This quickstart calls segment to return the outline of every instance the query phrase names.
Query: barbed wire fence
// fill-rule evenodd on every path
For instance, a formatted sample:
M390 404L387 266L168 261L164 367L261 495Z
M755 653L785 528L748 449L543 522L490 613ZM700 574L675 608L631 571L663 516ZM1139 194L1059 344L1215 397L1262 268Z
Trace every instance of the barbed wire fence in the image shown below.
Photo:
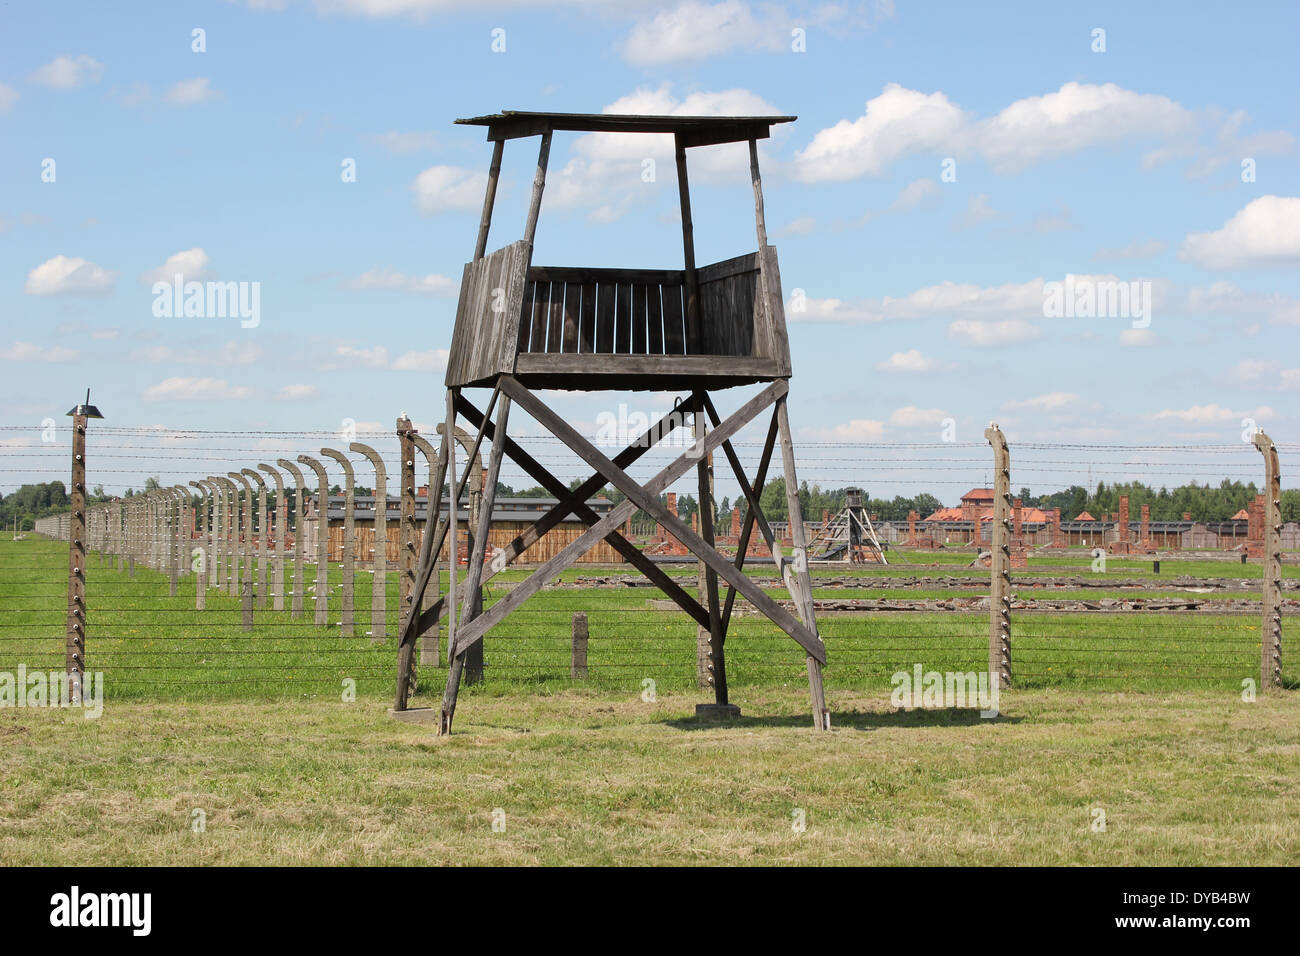
M993 427L983 443L805 442L799 448L804 481L831 489L862 484L987 493L956 508L876 522L889 564L812 563L819 629L828 647L827 678L839 687L881 687L900 670L987 671L1013 686L1113 687L1283 684L1282 619L1297 609L1294 578L1282 579L1282 552L1300 549L1300 529L1281 520L1280 459L1300 449L1262 439L1230 445L1117 445L1041 442L1011 444ZM66 670L77 647L82 670L102 674L111 695L140 698L391 693L396 677L396 639L409 606L412 563L433 488L417 493L429 454L403 456L400 419L394 431L280 431L137 428L94 424L86 433L82 558L76 567L75 510L46 517L0 549L0 672ZM533 688L579 680L638 689L645 679L682 688L697 683L696 624L671 603L632 586L627 567L581 566L492 629L480 680ZM1083 484L1235 480L1262 485L1244 522L1169 521L1129 513L1129 495L1118 493L1113 512L1086 518L1023 505L1012 484L1066 487ZM740 600L727 647L733 684L798 681L804 664L787 639ZM62 481L69 473L70 443L46 427L1 427L0 486L7 495L33 480ZM548 435L521 435L518 442L565 481L589 477L579 461ZM444 651L435 632L421 641L421 673L425 689L440 690ZM779 598L781 583L754 545L748 569ZM663 536L632 521L625 530L652 554ZM755 466L762 442L733 442L742 464ZM499 599L513 580L509 572L485 586L485 605ZM696 581L693 562L678 561L673 573L687 589ZM662 465L654 448L636 466L650 474ZM72 584L80 576L85 603L74 613ZM425 442L436 452L442 438L431 428ZM387 475L398 476L396 495L388 494Z

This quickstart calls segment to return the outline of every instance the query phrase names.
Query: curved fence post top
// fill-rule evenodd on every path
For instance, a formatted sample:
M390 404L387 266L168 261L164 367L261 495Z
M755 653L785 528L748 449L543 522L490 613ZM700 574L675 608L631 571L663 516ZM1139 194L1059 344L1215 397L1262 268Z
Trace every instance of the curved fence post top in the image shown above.
M328 486L328 476L325 468L321 462L316 459L301 453L298 457L299 462L311 468L316 474L322 485Z
M259 463L258 468L270 475L275 484L277 494L283 494L284 490L284 484L282 475L273 467L264 463Z
M287 458L276 458L275 463L302 482L302 469L296 465Z
M386 478L386 470L382 456L371 446L358 442L352 442L349 446L349 450L355 453L363 455L369 459L375 469L378 479L382 480Z
M429 465L433 466L437 464L440 457L440 450L417 432L411 431L408 436L417 449L418 448L425 457Z
M228 473L229 478L236 482L240 483L247 492L251 495L252 491L252 486L241 473L232 471Z
M341 466L344 471L348 489L352 487L354 483L354 470L351 462L343 452L331 448L323 447L319 450L321 454L337 461Z
M265 491L267 486L259 473L253 469L249 468L243 468L240 473L250 478L258 486L259 490Z

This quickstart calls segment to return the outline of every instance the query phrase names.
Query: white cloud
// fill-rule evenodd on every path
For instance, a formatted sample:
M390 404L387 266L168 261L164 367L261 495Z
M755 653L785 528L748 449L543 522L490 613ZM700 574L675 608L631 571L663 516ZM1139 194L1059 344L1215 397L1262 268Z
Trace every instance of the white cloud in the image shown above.
M1293 267L1300 264L1300 197L1282 197L1267 195L1254 199L1216 231L1192 234L1187 237L1179 254L1180 259L1193 262L1206 268L1223 269L1262 267Z
M445 349L434 349L426 351L414 351L408 352L394 359L391 366L394 370L428 372L446 370L449 351Z
M359 364L371 368L388 368L388 352L385 346L375 346L369 349L359 348L348 345L341 345L336 348L335 355L346 360L352 364Z
M1010 344L1028 341L1038 338L1041 334L1041 330L1031 322L1021 319L993 320L960 319L952 322L948 328L948 336L974 346L989 346Z
M892 83L867 103L864 115L817 131L808 147L796 154L795 175L806 182L843 180L879 174L892 163L911 154L933 154L943 158L981 157L998 173L1014 173L1036 163L1099 146L1154 138L1162 142L1142 160L1147 168L1172 158L1199 160L1203 166L1207 156L1220 166L1226 158L1290 150L1294 138L1282 131L1242 137L1237 134L1246 116L1235 112L1225 123L1222 111L1214 109L1191 110L1163 95L1138 93L1112 84L1090 84L1070 81L1051 93L1020 98L986 119L976 119L937 91L928 94ZM1211 150L1198 144L1198 137L1217 134L1218 144Z
M986 192L969 197L966 211L961 221L961 225L968 227L974 226L999 216L999 212L991 207Z
M586 207L592 220L603 222L614 221L637 202L647 202L655 196L658 182L675 180L674 137L666 134L588 133L574 140L569 161L553 175L548 175L545 200L549 208ZM601 112L609 114L651 114L697 116L730 115L778 115L783 112L756 94L743 88L714 91L695 91L678 100L667 83L655 88L640 88L606 106ZM738 175L748 172L748 147L743 142L690 151L690 173L692 184L723 180L734 186ZM654 176L647 181L646 172L653 168Z
M854 419L848 422L829 427L816 427L804 429L804 433L817 440L834 442L879 441L883 436L885 424L881 421L866 419Z
M935 180L928 178L919 178L908 184L900 193L892 205L891 209L898 210L910 208L939 193L939 185Z
M938 370L945 366L936 360L923 355L920 350L913 349L907 351L893 353L889 359L875 363L875 367L878 371L896 373L920 373Z
M1032 227L1035 231L1047 233L1079 230L1079 226L1074 220L1072 211L1068 205L1061 204L1055 212L1049 211L1043 213L1034 220Z
M651 18L639 20L631 30L623 46L624 55L630 62L641 65L705 58L737 49L756 51L771 51L790 48L792 22L780 8L767 7L762 15L756 17L747 3L737 0L725 0L712 4L686 0L673 9L660 11Z
M919 289L900 298L887 297L877 300L861 300L850 302L832 298L826 299L806 298L802 312L793 298L787 303L786 310L792 321L829 321L871 323L892 320L906 320L945 315L977 315L1014 313L1041 316L1043 308L1043 280L1039 278L1025 283L1010 283L995 287L981 287L971 284L948 281Z
M62 55L33 72L30 77L32 82L58 89L72 89L88 84L98 82L104 69L103 64L86 54L74 56Z
M278 401L292 401L309 400L317 398L319 394L317 386L309 384L288 384L281 387L274 398Z
M198 77L176 82L165 92L162 98L164 102L174 105L190 105L218 97L219 93L211 88L207 77Z
M814 217L810 216L800 216L793 220L777 232L777 236L787 236L806 235L811 233L815 229L816 221Z
M451 296L456 294L460 283L445 276L434 274L419 276L408 275L389 269L372 269L346 283L347 287L354 290L366 290L373 289L408 292L440 296Z
M378 19L406 16L419 22L439 13L475 12L486 7L502 9L540 7L553 7L566 0L315 0L314 6L321 15L345 14ZM288 0L245 0L250 9L279 11L286 8ZM580 5L591 0L567 0L571 4Z
M937 408L924 409L913 406L904 406L892 412L889 419L889 424L896 427L909 428L936 426L940 425L947 416L947 412Z
M1159 338L1148 328L1129 328L1121 331L1119 337L1120 344L1127 347L1146 347L1158 344Z
M487 173L448 165L436 165L421 172L414 181L411 187L416 196L417 207L424 213L433 214L447 210L481 210L487 182Z
M254 394L252 389L242 386L231 386L225 379L172 377L145 389L142 398L146 401L208 401L241 400L253 398Z
M4 83L0 83L0 113L7 112L19 97L17 91Z
M1026 410L1044 412L1058 411L1065 408L1077 407L1082 401L1079 395L1075 393L1057 391L1021 400L1014 400L1006 402L1003 407L1008 410Z
M130 357L134 360L152 364L185 364L215 367L232 367L252 365L262 359L265 353L262 347L255 343L225 342L219 348L155 346L133 350Z
M1099 145L1140 137L1169 136L1190 132L1196 125L1195 114L1165 96L1133 92L1111 83L1099 85L1070 81L1053 93L1016 100L995 116L977 124L969 133L976 149L998 172L1015 172L1040 161Z
M817 133L807 147L797 152L795 158L795 176L805 182L844 181L867 175L878 175L891 163L906 156L936 150L950 144L966 123L963 113L940 92L929 94L907 89L895 83L887 85L880 95L868 101L863 115L852 121L844 120Z
M1300 368L1283 368L1282 363L1276 360L1254 359L1246 359L1239 362L1223 376L1224 383L1236 387L1266 390L1293 391L1300 390Z
M20 342L15 342L13 346L0 350L0 360L28 362L68 362L77 361L80 357L80 353L75 350L60 346L41 347L30 343Z
M1252 411L1235 411L1230 408L1221 406L1215 403L1195 405L1185 409L1164 409L1150 416L1156 420L1174 420L1198 425L1235 421L1245 418L1262 419L1275 416L1274 410L1266 406L1260 406Z
M25 293L33 295L97 295L111 292L114 282L114 273L84 259L57 255L38 266L29 272L24 288Z
M1277 292L1267 293L1250 292L1242 289L1234 283L1221 279L1206 287L1191 287L1186 298L1186 307L1194 311L1238 316L1260 314L1268 317L1275 325L1300 325L1300 300Z
M1098 250L1093 258L1100 260L1143 258L1153 257L1163 252L1167 245L1164 241L1154 240L1136 241L1126 246L1118 248L1103 248Z
M209 259L204 249L197 247L178 252L168 257L163 264L142 274L139 281L149 286L156 282L172 283L178 273L184 281L205 281L210 274L206 269Z

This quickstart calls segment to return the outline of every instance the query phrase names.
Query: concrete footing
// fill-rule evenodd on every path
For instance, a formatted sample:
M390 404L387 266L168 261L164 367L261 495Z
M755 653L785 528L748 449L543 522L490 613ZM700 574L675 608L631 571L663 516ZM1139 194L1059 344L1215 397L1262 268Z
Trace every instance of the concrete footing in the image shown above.
M391 718L402 722L417 723L431 722L440 723L441 713L441 708L423 707L399 711L389 708L388 713Z
M711 720L722 720L739 718L741 714L740 708L733 704L696 704L696 717Z

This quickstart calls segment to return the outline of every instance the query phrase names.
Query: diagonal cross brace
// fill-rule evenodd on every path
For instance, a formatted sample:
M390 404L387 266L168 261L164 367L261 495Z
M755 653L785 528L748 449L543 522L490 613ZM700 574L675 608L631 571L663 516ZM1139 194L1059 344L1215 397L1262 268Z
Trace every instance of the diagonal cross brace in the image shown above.
M473 642L539 589L546 580L592 546L638 507L655 516L675 537L713 569L806 650L817 662L825 662L825 647L818 636L765 593L656 500L659 493L693 465L697 457L708 454L750 421L758 412L786 394L789 385L783 380L773 383L739 409L733 415L642 487L511 376L502 376L498 387L629 497L540 568L482 616L469 623L456 637L457 651Z
M767 437L764 444L753 486L753 494L738 543L736 556L734 564L737 570L742 570L746 559L749 543L761 511L753 502L757 502L765 483L778 432L778 418L774 412L771 420ZM729 586L722 617L724 639L729 627L736 594L735 589ZM738 479L744 477L736 462L732 467ZM776 552L773 551L775 561Z
M600 516L586 504L587 497L607 483L601 475L594 475L576 489L571 490L514 441L507 438L505 452L510 458L543 487L558 498L557 504L509 544L494 560L484 579L489 580L572 512L589 526L600 520ZM658 586L697 622L707 626L708 611L638 548L615 530L603 539ZM616 456L614 462L625 468L640 458L665 434L664 427L674 413L670 413ZM462 398L458 404L459 409L472 424L480 425L485 419L472 404ZM494 435L494 424L487 422L488 438Z
M589 525L595 524L601 517L586 505L586 497L607 483L598 474L572 491L515 442L507 437L505 453L559 500L556 506L508 545L485 570L481 583L486 583L571 512ZM698 601L620 534L611 530L603 539L608 542L699 623L707 625L708 613ZM664 430L671 412L615 458L623 467L634 462L671 429ZM496 432L493 423L462 395L457 395L457 409L480 430L480 438L492 438ZM434 626L445 610L445 596L440 596L428 607L421 611L415 626L421 634ZM446 533L446 522L439 521L435 542L439 550ZM429 574L418 580L418 593L422 596ZM404 631L403 641L411 639Z
M441 484L445 481L449 454L454 454L454 439L443 434L437 469L437 489L430 488L417 575L411 591L412 606L418 606L422 601L436 561L447 535L448 522L440 516ZM417 633L422 633L437 617L426 618L435 608L442 609L442 598L419 615L408 614L399 642L399 648L413 642ZM457 506L474 470L471 466L453 489L449 508ZM484 434L481 429L470 451L471 462L477 457ZM491 414L497 400L498 390L494 389L488 404L488 414Z

